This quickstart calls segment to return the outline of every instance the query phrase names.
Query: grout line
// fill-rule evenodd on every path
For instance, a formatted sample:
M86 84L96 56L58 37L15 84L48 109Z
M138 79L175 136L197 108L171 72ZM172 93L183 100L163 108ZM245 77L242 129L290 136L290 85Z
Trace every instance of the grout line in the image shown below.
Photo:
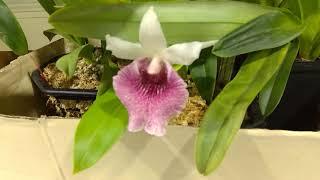
M37 123L41 131L41 133L43 136L45 142L50 152L51 156L52 157L55 164L55 167L58 172L59 176L61 180L66 180L66 178L60 165L59 166L59 162L57 156L55 152L54 147L47 131L47 121L46 119L41 117L42 118L39 118Z
M190 164L188 160L181 154L182 153L178 151L180 150L177 150L175 146L165 137L163 138L162 139L162 140L167 146L170 151L182 161L185 166L188 166L193 168Z

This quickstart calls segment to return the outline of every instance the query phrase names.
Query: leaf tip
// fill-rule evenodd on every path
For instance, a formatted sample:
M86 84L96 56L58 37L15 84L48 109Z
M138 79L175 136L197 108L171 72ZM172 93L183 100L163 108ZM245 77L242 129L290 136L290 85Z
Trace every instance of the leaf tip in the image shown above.
M74 168L73 171L73 175L79 174L78 173L82 170L76 168Z
M197 169L198 171L201 175L206 176L205 174L205 170L202 168L203 167L197 164Z
M213 171L207 169L207 166L199 165L197 163L197 169L200 174L204 176L206 176L211 175L209 174Z
M77 174L86 169L88 168L83 166L82 166L78 163L74 162L73 169L73 173L72 171L73 175Z

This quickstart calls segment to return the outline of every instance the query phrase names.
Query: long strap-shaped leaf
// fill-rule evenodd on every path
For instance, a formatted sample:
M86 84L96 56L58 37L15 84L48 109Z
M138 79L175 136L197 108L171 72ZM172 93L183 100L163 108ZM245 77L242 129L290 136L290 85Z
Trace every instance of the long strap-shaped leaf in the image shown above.
M22 55L28 53L28 46L26 38L22 29L20 25L13 14L10 10L2 0L0 0L0 40L2 40L14 53L18 55Z
M308 16L305 20L306 29L300 37L300 54L303 59L311 60L315 60L320 56L320 52L318 50L320 47L319 39L320 33L320 10L319 8L318 13L314 13L313 15Z
M63 2L67 5L72 5L81 3L84 4L99 3L108 3L112 4L124 2L130 2L133 0L63 0Z
M64 32L59 32L55 29L47 29L49 30L45 30L43 33L48 39L50 42L56 35L60 35L63 36L63 37L71 42L72 42L79 46L87 44L87 40L86 38L76 37L68 34L62 33Z
M315 60L320 57L320 30L314 38L312 43L312 47L310 52L310 56L309 54L311 60Z
M115 5L111 5L107 3L93 3L71 5L60 9L50 16L49 21L55 28L66 33L91 38L105 39L105 35L109 34L132 41L138 41L138 36L139 25L143 15L151 5L153 6L159 17L164 32L169 43L193 41L202 41L218 39L243 24L263 14L279 10L276 8L260 6L255 4L230 1L223 1L203 2L195 1L193 2L154 2L138 3Z
M204 117L196 139L196 162L199 172L206 175L216 169L223 159L224 156L233 139L241 125L247 109L250 104L265 85L279 69L292 45L288 44L280 48L258 52L250 55L243 65L234 79L226 86L209 107Z
M79 46L85 45L87 42L88 41L84 38L78 37L61 32L60 32L55 29L47 29L49 30L45 30L43 33L49 40L50 41L57 35L59 34L60 35ZM38 1L48 14L51 14L56 11L56 7L60 5L61 5L62 1L52 0L38 0Z
M289 9L290 10L298 16L299 16L304 23L306 27L305 30L300 37L300 54L303 59L313 60L317 59L320 55L320 51L318 50L320 47L319 39L320 33L320 0L285 0L282 6Z
M213 53L218 56L225 57L230 57L238 55L260 50L273 48L281 46L289 42L294 39L302 33L304 29L304 27L300 20L292 14L288 12L272 12L260 16L253 20L243 25L232 32L223 37L215 46L213 50Z
M74 149L74 172L76 173L80 171L90 167L94 164L106 153L125 131L127 124L128 117L127 112L125 108L116 96L113 90L110 90L102 95L97 97L96 101L84 115L81 120L77 128L75 136Z
M316 13L319 12L320 5L320 1L318 0L284 0L282 3L281 7L287 8L288 9L299 17L303 20Z
M292 42L292 46L289 50L286 57L278 71L266 85L260 93L259 96L259 103L261 112L264 117L266 117L270 115L276 108L280 101L284 92L291 70L293 64L296 59L299 49L299 41L297 40Z
M253 3L257 3L258 4L272 6L277 7L281 4L282 0L235 0L238 1Z
M56 5L54 0L38 0L38 1L45 10L47 12L50 14L51 14L56 10L55 5Z
M87 42L88 41L84 38L78 37L71 35L58 31L55 29L49 29L43 32L43 33L51 42L52 38L58 34L59 34L70 41L80 46L83 45L85 45ZM41 5L46 11L49 14L51 14L55 12L56 10L56 6L60 5L64 2L53 0L38 0L38 1Z
M207 104L210 104L213 98L215 87L217 77L217 73L218 59L216 56L211 53L211 48L207 48L201 52L201 54L198 60L193 63L190 67L190 70L191 76L196 85L197 88L202 98L206 100Z

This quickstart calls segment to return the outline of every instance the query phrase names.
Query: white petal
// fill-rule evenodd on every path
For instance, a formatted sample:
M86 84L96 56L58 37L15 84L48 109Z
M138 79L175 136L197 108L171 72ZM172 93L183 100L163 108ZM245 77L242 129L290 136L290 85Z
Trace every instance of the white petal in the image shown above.
M149 74L158 74L161 70L162 66L161 62L163 61L158 57L154 57L150 63L147 70Z
M198 59L201 51L203 49L214 45L217 41L199 42L195 41L195 42L176 44L171 46L166 49L162 52L160 56L167 61L172 64L189 65L191 65L194 61Z
M143 49L139 43L134 43L123 40L119 38L113 37L109 35L107 35L106 38L106 42L107 46L106 49L112 51L112 54L118 58L124 59L133 60L137 58L145 57L146 56L143 50Z
M148 54L150 56L159 53L166 48L166 40L161 28L160 22L159 21L157 15L154 10L152 6L144 15L141 21L140 27L139 38L140 42L142 46Z

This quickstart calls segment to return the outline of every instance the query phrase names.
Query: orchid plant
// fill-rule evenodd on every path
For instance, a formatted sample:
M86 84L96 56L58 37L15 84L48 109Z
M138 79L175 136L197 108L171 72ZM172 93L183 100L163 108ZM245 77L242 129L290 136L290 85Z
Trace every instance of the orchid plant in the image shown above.
M300 54L303 59L310 60L315 60L319 56L320 52L318 45L319 43L317 22L318 10L318 0L305 1L297 0L236 0L239 1L253 3L270 6L279 7L284 7L289 9L302 19L306 21L306 25L307 29L300 38L301 41ZM88 43L88 39L79 37L65 33L56 29L51 29L44 31L44 35L46 35L51 41L55 35L59 34L70 41L74 43L76 48L72 53L72 55L67 55L59 59L57 64L57 68L66 73L70 77L72 77L75 71L76 63L79 58L89 58L92 62L97 59L101 57L94 57L94 47ZM49 14L53 14L56 10L65 6L82 3L83 4L87 2L80 0L37 0ZM116 3L128 2L133 2L136 0L108 0L104 1L98 0L93 0L92 2L100 3L105 2L113 4Z
M188 67L191 76L202 98L206 100L209 106L202 120L196 140L196 164L200 173L206 175L216 169L221 162L237 131L240 127L249 106L258 95L262 115L266 117L271 114L279 102L284 91L290 72L291 67L299 51L301 33L305 33L305 26L298 17L294 15L294 10L286 4L291 0L286 1L278 0L238 0L243 2L228 1L158 2L126 2L94 0L90 1L74 0L63 0L65 4L56 10L57 5L42 3L48 10L52 10L49 21L56 29L61 34L68 38L85 37L85 45L80 45L75 54L80 54L82 48L90 46L86 38L100 39L107 55L111 54L117 58L131 60L130 64L115 73L111 73L111 61L104 61L105 73L101 83L105 86L93 104L81 119L76 132L74 150L74 173L79 172L92 166L107 152L126 130L133 132L144 130L151 135L164 136L166 132L166 126L170 118L179 114L184 108L188 95L186 84L176 71L173 65ZM232 78L233 63L237 56L242 54L247 55L239 71ZM216 87L221 79L226 83L221 87ZM62 60L67 64L73 62L68 58ZM263 6L247 2L261 3Z

